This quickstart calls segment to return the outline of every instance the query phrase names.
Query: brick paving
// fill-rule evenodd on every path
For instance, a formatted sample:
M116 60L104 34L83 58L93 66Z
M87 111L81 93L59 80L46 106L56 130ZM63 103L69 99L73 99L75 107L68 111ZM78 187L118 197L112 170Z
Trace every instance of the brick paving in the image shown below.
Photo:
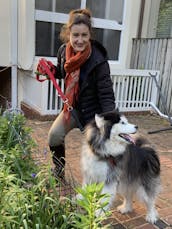
M145 216L146 212L144 207L145 206L135 200L133 207L134 211L131 213L123 215L117 212L115 208L122 201L120 196L118 196L114 204L114 208L112 210L112 215L109 220L113 226L111 227L114 229L149 229L158 228L165 229L172 228L172 130L165 131L154 134L148 134L148 131L157 130L170 127L170 125L168 121L154 114L138 115L133 115L129 114L131 115L127 115L129 121L138 125L139 127L138 135L144 137L148 140L150 145L156 149L160 157L161 165L161 169L162 191L157 199L156 206L159 213L160 219L155 225L150 224L145 221ZM82 140L82 135L78 129L73 129L66 137L66 170L67 176L72 175L77 182L81 183L82 179L81 174L79 160L80 162L80 152ZM28 120L27 125L31 127L33 131L32 135L38 145L38 153L36 153L35 157L39 162L44 163L51 162L51 156L48 148L47 137L48 131L53 121Z

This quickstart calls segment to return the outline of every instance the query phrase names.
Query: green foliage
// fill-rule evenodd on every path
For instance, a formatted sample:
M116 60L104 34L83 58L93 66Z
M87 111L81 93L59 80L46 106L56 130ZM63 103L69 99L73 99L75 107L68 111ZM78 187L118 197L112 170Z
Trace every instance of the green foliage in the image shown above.
M101 222L104 220L110 215L110 211L103 211L104 207L106 207L109 202L109 196L106 194L102 194L103 184L104 183L98 184L93 183L95 184L86 185L84 188L77 188L77 192L81 195L82 198L77 200L77 204L84 210L80 213L76 213L76 218L78 219L74 224L77 228L82 229L80 228L89 229L108 228L108 224L106 227L101 225Z
M51 172L51 166L49 165L37 167L32 158L32 153L34 149L35 145L30 135L31 130L25 126L26 120L23 115L15 114L6 112L5 116L0 116L0 228L5 229L14 229L18 228L23 229L67 229L92 228L96 229L101 228L101 223L105 217L95 217L95 212L99 209L103 208L107 203L107 201L103 202L101 200L107 196L101 194L102 185L97 186L94 184L85 188L85 189L78 188L78 192L83 195L84 199L77 202L77 203L82 209L82 211L78 213L77 205L67 197L65 197L63 202L61 201L57 187L57 182ZM85 211L84 216L82 213L83 209Z
M10 175L6 169L4 174L1 173L0 180L2 183L0 191L1 194L0 199L0 228L42 228L59 228L58 225L64 226L64 228L69 228L71 223L70 218L71 214L69 210L71 207L70 200L66 198L66 201L62 204L61 204L58 193L56 189L56 181L49 175L42 171L37 174L33 179L36 179L36 182L24 182L22 187L20 181L18 186L17 180L14 175ZM48 167L43 169L48 169ZM45 177L46 174L47 180Z
M31 153L33 148L35 144L30 135L31 130L27 127L25 125L26 120L24 116L22 115L17 114L9 113L7 113L7 111L5 116L0 116L0 160L9 168L10 168L11 173L13 173L21 179L31 179L30 173L36 173L37 167L36 169L35 165L31 159Z
M11 112L6 112L4 116L0 116L0 149L7 149L9 150L17 145L19 145L18 148L19 146L21 151L22 150L25 155L29 154L31 149L33 145L33 141L29 134L30 134L31 130L31 129L25 126L26 120L24 116L20 114L10 113Z
M171 37L171 30L172 16L171 11L172 13L172 1L170 0L161 0L160 6L158 19L157 32L157 37L160 38L166 38Z

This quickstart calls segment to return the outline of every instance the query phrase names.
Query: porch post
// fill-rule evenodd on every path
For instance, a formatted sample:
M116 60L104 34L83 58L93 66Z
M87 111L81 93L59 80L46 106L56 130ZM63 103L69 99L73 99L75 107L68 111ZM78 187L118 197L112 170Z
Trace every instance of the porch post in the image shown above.
M11 103L12 101L11 107L12 109L16 109L18 105L17 102L18 98L18 91L17 86L18 88L17 81L17 72L18 54L18 0L11 0L11 62L12 66L11 71Z

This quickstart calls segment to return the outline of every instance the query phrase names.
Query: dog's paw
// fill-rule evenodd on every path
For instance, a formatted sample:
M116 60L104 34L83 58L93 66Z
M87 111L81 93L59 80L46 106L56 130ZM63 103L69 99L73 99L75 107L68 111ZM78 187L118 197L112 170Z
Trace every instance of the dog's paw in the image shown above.
M118 211L122 214L129 213L127 212L132 212L132 208L130 205L130 207L123 204L117 207L117 211Z
M146 221L150 223L155 224L159 218L158 213L155 211L152 212L146 215Z

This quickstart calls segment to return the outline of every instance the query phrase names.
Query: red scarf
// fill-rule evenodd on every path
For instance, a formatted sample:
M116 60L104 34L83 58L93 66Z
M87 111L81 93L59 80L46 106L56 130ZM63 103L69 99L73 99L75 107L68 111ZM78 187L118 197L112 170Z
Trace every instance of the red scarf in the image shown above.
M80 68L86 61L90 55L91 51L91 46L90 42L84 51L75 53L73 48L71 45L69 41L66 46L66 61L64 66L65 72L66 70L65 85L65 94L68 99L68 102L70 106L75 107L76 103L78 99L79 89L79 84ZM70 116L70 112L68 110L68 106L65 104L64 104L65 120L69 120Z

